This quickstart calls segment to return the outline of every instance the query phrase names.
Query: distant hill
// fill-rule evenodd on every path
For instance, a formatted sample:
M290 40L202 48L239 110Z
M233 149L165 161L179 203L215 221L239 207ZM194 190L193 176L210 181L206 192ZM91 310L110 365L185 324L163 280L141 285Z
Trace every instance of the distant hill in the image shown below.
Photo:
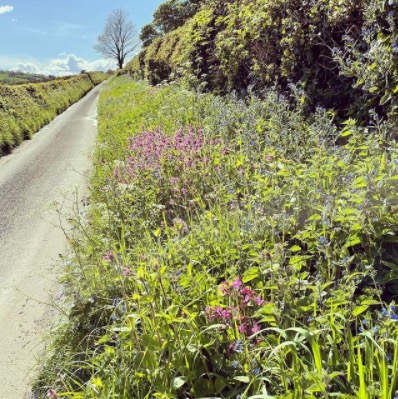
M7 84L20 84L34 82L42 82L52 80L56 78L55 76L51 75L46 76L46 75L26 73L13 71L0 71L0 83Z

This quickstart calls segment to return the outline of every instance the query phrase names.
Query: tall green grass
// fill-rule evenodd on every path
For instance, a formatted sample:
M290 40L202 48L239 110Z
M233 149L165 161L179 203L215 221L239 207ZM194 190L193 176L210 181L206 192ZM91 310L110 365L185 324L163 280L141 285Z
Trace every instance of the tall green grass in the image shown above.
M42 83L33 83L15 86L16 85L0 85L0 156L8 153L26 139L31 138L33 134L72 104L77 101L96 85L105 80L107 76L103 73L91 73L78 75L65 79L58 79Z
M101 95L99 106L99 135L89 207L77 209L69 241L72 249L65 278L68 294L69 318L56 333L51 355L35 387L43 397L94 398L331 398L392 399L398 395L398 316L394 305L397 298L397 214L398 146L389 136L388 126L358 127L350 120L341 131L334 126L331 115L321 110L308 119L299 107L292 110L286 100L273 92L245 101L189 92L172 85L153 88L122 76L112 81Z

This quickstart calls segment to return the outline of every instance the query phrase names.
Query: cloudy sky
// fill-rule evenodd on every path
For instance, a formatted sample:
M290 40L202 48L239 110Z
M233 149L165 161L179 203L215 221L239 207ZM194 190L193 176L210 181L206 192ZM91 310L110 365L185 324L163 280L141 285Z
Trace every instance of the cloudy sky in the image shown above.
M92 49L97 36L101 33L107 16L116 8L122 8L130 14L131 19L139 30L145 24L151 21L153 12L164 0L0 0L0 70L12 70L59 75L78 73L83 69L90 70L105 70L109 68L115 68L115 63L111 60L106 60Z

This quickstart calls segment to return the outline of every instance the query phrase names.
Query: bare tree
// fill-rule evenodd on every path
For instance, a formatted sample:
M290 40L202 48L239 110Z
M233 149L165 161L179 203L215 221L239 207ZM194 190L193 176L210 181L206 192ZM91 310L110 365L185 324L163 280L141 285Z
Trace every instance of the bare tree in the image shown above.
M97 37L97 41L94 47L95 50L106 57L116 59L119 68L123 68L123 66L126 56L134 51L140 44L136 28L132 22L130 21L128 13L122 9L115 9L108 17L102 34Z

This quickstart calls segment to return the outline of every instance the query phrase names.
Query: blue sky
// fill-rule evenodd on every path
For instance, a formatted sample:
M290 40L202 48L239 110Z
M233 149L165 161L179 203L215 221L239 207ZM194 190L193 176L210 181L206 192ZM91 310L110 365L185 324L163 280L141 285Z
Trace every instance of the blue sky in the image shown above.
M132 21L137 27L138 31L145 24L151 21L154 11L164 0L30 0L0 0L0 70L20 70L28 72L38 72L59 75L79 72L83 69L105 69L115 66L113 62L102 58L93 48L97 36L101 33L108 15L116 8L121 8L128 12Z

